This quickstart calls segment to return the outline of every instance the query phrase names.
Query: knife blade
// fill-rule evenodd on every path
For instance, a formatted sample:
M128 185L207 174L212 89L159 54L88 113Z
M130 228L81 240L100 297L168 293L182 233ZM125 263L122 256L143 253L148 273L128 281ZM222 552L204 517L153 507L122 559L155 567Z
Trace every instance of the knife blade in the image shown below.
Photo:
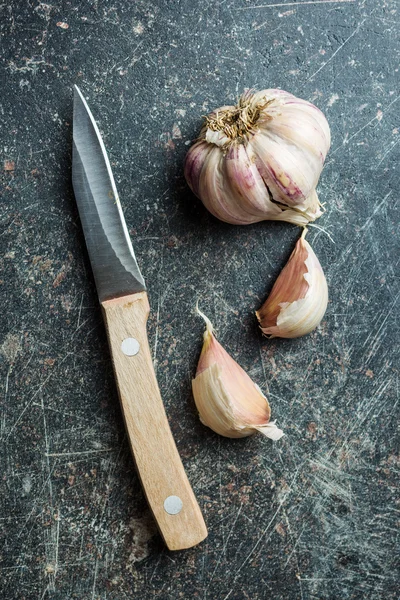
M169 426L154 370L147 337L146 325L150 309L144 280L137 263L120 202L110 164L100 132L84 97L76 85L74 89L72 180L80 217L106 327L117 387L131 449L146 497L167 547L172 550L188 548L200 543L207 535L207 530L198 504L186 475Z

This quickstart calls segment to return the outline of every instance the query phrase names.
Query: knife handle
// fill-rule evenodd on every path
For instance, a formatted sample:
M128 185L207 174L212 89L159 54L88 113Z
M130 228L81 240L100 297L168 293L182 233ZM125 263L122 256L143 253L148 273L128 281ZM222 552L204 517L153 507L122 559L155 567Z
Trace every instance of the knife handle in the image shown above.
M146 325L150 309L146 292L135 294L102 302L103 315L105 320L112 359L122 409L131 448L146 497L167 547L171 550L178 550L191 547L201 542L207 535L207 530L198 504L186 475L169 426L154 370L148 342Z

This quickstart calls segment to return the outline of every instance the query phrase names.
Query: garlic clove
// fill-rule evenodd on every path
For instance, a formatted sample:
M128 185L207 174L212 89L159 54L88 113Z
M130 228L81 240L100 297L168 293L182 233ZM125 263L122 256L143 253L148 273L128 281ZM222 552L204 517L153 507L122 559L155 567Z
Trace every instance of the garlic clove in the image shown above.
M202 423L222 436L235 438L249 436L259 431L272 439L279 439L284 434L274 423L270 423L270 409L268 401L259 388L215 338L212 326L207 317L198 311L206 323L203 346L195 377L192 382L193 395Z
M319 124L312 114L308 114L303 111L302 118L299 118L298 110L290 109L286 109L285 114L279 115L268 124L268 128L269 132L302 149L313 163L313 168L317 171L323 163L330 145L330 133L325 131Z
M268 128L272 131L276 122L283 124L287 123L290 118L292 118L291 129L296 143L305 144L307 145L309 141L317 141L321 143L321 151L325 157L329 149L331 140L329 124L321 110L313 104L307 101L282 90L274 89L267 89L254 94L253 101L254 104L260 103L264 99L271 100L266 109L266 114L269 114L268 124ZM321 139L315 140L315 133Z
M275 201L294 207L304 204L316 185L318 178L316 174L315 166L309 159L308 153L292 144L282 144L276 136L268 131L254 135L250 143L254 152L257 157L256 164L265 184L270 191Z
M205 160L207 156L212 149L212 146L204 141L199 141L193 145L186 156L184 168L184 174L187 182L195 195L199 197L199 181L201 172L204 166Z
M206 207L214 216L223 221L231 223L243 222L243 212L238 215L235 209L235 204L232 200L227 181L223 176L224 162L224 157L217 146L212 146L210 151L205 158L204 165L199 178L199 195L203 203Z
M267 214L272 220L278 217L282 214L282 209L271 201L268 191L255 164L255 158L250 146L246 148L242 145L236 144L231 146L227 154L223 163L224 169L224 174L230 194L231 200L235 207L235 214L240 216L242 223L253 222L255 219L260 220L265 220Z
M306 142L309 137L309 132L306 131L306 126L314 135L318 135L320 144L319 148L325 160L331 143L331 135L329 125L323 113L318 107L307 101L295 98L286 103L285 111L287 120L292 116L293 120L292 124L294 129L293 134L302 132L302 143ZM299 136L297 136L297 141L300 142ZM311 135L312 140L316 140ZM301 123L299 129L299 120Z
M328 299L328 291L326 279L319 261L310 245L305 239L307 230L305 229L287 263L275 283L269 296L263 305L256 313L262 332L267 336L289 338L294 338L302 336L310 332L318 326L326 311Z

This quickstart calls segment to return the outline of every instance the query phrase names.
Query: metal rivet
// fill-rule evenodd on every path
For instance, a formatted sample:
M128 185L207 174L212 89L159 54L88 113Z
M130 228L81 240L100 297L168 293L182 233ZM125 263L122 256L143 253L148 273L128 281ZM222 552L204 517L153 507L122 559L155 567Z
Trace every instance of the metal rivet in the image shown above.
M136 355L139 351L140 347L139 341L134 338L128 338L124 339L121 345L121 349L124 354L128 356L132 356Z
M177 496L172 495L168 497L167 497L164 502L164 508L167 513L171 515L173 515L178 514L181 510L183 506L182 500Z

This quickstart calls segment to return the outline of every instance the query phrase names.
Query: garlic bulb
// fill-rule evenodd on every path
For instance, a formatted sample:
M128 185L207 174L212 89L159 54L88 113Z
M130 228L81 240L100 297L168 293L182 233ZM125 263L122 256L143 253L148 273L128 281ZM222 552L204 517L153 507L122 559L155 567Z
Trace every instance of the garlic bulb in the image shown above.
M295 248L275 283L269 296L263 305L256 313L262 331L265 335L273 337L294 338L302 336L310 332L318 326L326 311L328 299L328 291L326 279L319 261L310 245L305 239L307 229L305 228L301 237L296 244Z
M247 224L265 220L281 220L303 226L321 216L321 207L315 190L330 143L330 129L325 117L317 107L284 91L272 88L258 92L246 91L240 98L237 106L224 106L207 115L198 140L190 149L185 159L185 177L193 192L197 195L212 214L223 221L234 224Z
M198 310L206 323L203 346L197 369L196 376L192 382L193 393L196 405L199 412L201 422L219 434L226 437L235 438L250 436L257 431L274 440L280 439L284 434L270 419L270 407L267 399L258 387L245 372L224 349L215 338L212 325L208 318Z

